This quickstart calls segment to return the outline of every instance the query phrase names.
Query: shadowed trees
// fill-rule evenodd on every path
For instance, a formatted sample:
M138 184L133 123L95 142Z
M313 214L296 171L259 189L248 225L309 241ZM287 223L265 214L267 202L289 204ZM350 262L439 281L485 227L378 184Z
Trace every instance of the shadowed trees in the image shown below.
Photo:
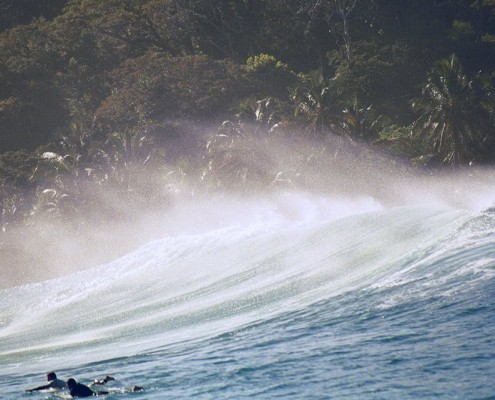
M489 112L485 107L490 100L477 79L470 79L464 72L457 57L453 54L450 58L439 61L429 76L428 81L422 90L422 96L413 102L413 108L421 114L415 123L415 127L420 130L419 135L431 146L434 155L440 162L455 165L465 164L474 161L484 161L493 155L495 140L495 130Z
M139 190L148 190L144 170L203 182L207 186L226 186L229 173L237 183L254 184L256 178L268 186L273 178L256 170L263 157L247 148L255 142L262 146L264 136L290 135L303 126L323 147L331 131L355 142L361 141L390 147L410 158L420 158L453 165L495 162L493 85L495 60L494 2L485 0L426 2L419 0L330 0L254 0L246 1L224 0L45 0L41 2L4 0L0 2L0 153L24 179L5 178L2 182L4 215L29 215L42 209L74 211L78 203L92 203L85 193L85 184L105 189L110 187L128 199ZM208 140L199 126L221 129ZM3 167L1 174L9 178L16 173ZM247 138L249 130L255 130L256 138ZM429 75L435 60L442 60ZM454 52L459 56L446 58Z

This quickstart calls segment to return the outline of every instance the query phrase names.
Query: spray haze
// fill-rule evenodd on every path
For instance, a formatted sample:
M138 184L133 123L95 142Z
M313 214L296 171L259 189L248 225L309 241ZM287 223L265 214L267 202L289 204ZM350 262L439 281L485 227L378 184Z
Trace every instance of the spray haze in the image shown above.
M331 220L354 214L411 204L427 204L479 211L495 205L495 178L492 169L473 167L463 170L430 172L411 167L397 159L375 151L367 146L336 136L315 140L299 134L279 133L255 133L245 127L241 130L207 134L191 147L191 138L187 137L187 156L181 157L181 142L171 144L175 154L174 165L132 166L131 190L123 196L121 191L110 189L92 191L92 185L85 185L84 197L94 199L76 221L68 219L39 218L28 227L14 228L4 234L2 246L2 277L0 288L52 278L111 261L154 239L185 234L197 234L230 226L246 226L280 221Z

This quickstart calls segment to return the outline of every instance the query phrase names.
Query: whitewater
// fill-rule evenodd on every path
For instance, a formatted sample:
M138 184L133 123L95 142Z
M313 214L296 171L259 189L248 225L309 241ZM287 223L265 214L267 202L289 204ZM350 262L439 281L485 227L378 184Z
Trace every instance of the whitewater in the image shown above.
M246 201L223 220L222 224L157 238L108 263L45 281L0 289L0 398L5 399L57 399L55 392L24 393L27 388L43 384L47 372L54 370L61 379L72 377L85 384L109 374L117 379L106 387L112 392L105 399L448 399L495 399L495 211L492 197L476 207L427 201L388 205L370 196L337 196L287 192L262 199ZM123 389L136 385L143 386L145 391L131 394Z

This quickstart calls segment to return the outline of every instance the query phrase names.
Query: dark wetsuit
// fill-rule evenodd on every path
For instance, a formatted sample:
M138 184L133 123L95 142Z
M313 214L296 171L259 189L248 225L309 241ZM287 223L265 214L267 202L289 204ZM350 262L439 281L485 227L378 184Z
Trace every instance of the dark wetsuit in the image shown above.
M70 395L73 397L90 397L95 395L96 393L93 392L90 388L83 384L77 383L76 383L70 387Z

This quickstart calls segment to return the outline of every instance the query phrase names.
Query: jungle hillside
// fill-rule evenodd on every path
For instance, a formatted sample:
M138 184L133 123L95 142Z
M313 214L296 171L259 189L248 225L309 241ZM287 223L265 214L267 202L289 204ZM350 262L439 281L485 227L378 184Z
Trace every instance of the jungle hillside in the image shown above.
M370 151L381 155L375 159L385 175L389 166L406 165L425 171L494 165L495 159L495 0L38 0L0 0L0 144L1 258L10 265L37 263L35 252L22 245L27 230L39 232L37 246L48 254L62 246L61 237L80 236L92 241L95 254L110 241L107 234L85 230L84 226L102 227L108 222L133 221L139 214L165 211L177 192L192 198L236 190L247 195L258 189L314 185L312 172L330 167L346 177L348 190L360 177L338 158L347 150L358 167L370 161ZM81 250L74 247L67 255L67 263L73 263ZM111 243L133 239L113 234ZM303 149L289 144L304 142Z

